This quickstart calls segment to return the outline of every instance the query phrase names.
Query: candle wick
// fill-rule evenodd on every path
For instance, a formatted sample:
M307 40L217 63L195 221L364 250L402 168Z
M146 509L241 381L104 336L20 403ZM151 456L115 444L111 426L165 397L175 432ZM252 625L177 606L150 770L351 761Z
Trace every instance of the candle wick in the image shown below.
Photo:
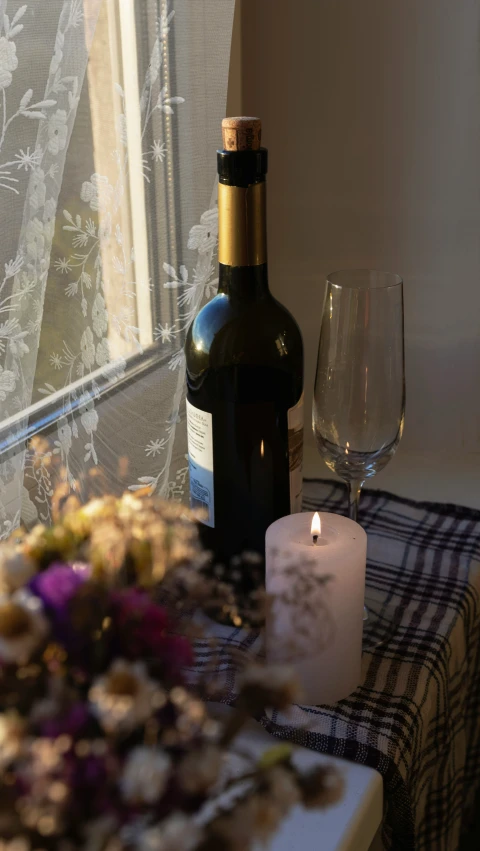
M313 546L317 546L318 536L319 535L313 535Z

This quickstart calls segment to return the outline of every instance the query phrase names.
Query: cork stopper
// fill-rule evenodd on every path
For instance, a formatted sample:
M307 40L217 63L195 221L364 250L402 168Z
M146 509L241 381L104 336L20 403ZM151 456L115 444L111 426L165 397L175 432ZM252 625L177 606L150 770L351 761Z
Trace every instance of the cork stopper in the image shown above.
M255 117L241 116L243 117L229 117L222 120L222 130L223 148L227 151L236 151L259 150L261 142L261 120Z

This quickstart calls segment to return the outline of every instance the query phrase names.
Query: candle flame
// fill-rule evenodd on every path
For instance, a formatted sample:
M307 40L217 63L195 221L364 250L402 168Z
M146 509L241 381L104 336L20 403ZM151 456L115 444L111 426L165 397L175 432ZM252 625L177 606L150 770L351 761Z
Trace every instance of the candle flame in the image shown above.
M321 521L320 516L318 512L316 512L313 517L311 527L311 536L321 536Z
M262 440L261 443L260 450L260 454L263 459L264 457L264 440Z

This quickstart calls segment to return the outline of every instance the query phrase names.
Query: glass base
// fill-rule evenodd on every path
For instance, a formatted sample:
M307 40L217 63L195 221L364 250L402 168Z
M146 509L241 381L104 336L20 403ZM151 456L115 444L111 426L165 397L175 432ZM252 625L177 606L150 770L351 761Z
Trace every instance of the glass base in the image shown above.
M366 618L364 612L363 643L363 652L370 652L387 643L396 631L402 615L401 609L398 604L394 604L389 596L385 596L384 592L367 586L365 590L365 602Z

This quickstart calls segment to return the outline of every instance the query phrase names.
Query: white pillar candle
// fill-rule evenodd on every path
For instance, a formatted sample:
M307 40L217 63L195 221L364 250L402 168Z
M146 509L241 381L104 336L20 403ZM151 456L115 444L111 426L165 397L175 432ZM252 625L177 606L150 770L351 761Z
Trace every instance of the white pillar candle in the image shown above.
M367 539L365 531L356 523L342 516L328 513L299 513L280 518L269 527L266 534L266 588L271 600L266 625L266 653L268 663L290 663L296 670L303 692L303 703L314 705L333 703L350 695L360 685ZM315 545L312 533L316 531L312 524L320 516L321 530Z

